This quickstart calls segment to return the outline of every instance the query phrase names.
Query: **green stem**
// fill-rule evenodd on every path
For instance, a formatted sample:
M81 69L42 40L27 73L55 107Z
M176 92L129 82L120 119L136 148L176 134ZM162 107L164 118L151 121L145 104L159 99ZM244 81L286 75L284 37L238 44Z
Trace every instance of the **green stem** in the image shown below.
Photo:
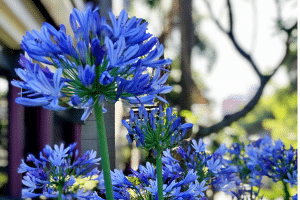
M160 148L156 148L157 152L156 163L157 176L158 192L158 200L161 200L165 199L163 197L163 186L162 169L162 165L161 154L162 150Z
M288 189L287 183L286 182L282 180L282 181L284 188L285 196L285 200L289 200L290 196Z
M98 139L100 150L102 169L103 169L105 185L106 195L106 199L109 200L113 200L113 191L111 182L110 169L110 164L108 150L105 127L104 119L102 110L102 106L99 105L98 100L99 99L93 99L95 103L94 107L96 119L97 127Z
M58 200L62 200L62 194L63 186L61 183L59 186L58 184L58 189L59 193Z

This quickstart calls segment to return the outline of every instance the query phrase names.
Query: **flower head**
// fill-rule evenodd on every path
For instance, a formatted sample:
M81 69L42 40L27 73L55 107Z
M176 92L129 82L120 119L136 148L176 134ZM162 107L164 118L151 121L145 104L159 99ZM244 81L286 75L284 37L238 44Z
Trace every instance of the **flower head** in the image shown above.
M266 136L257 140L258 141L250 142L246 147L243 143L242 145L236 143L232 145L229 151L231 160L227 163L232 166L236 167L239 177L240 181L246 184L260 188L262 185L262 180L263 176L269 177L275 182L282 181L290 184L291 188L292 186L297 184L297 160L296 151L291 147L289 150L285 149L285 145L279 140L274 142L270 137ZM231 192L238 198L250 192L243 187L239 187L237 192ZM256 196L259 194L257 192Z
M198 188L194 190L199 191L198 195L204 196L203 192L199 192L202 190L206 190L208 188L204 185L212 185L215 190L223 191L230 194L232 189L236 188L237 185L239 185L238 181L238 177L236 176L237 170L234 166L230 166L226 159L224 157L226 150L223 145L212 154L206 153L206 144L203 143L202 139L199 139L199 141L193 140L192 139L191 144L188 148L187 151L180 147L177 149L177 151L183 160L180 164L174 162L174 158L169 154L164 154L165 156L162 160L166 167L170 169L174 169L174 165L178 169L186 174L190 170L196 171L198 176L197 182L191 187Z
M21 46L29 57L21 56L20 63L23 69L16 69L16 73L23 80L19 81L13 80L12 85L24 89L16 100L19 104L27 106L42 106L47 109L56 110L63 110L68 106L87 109L81 119L86 120L95 103L106 101L113 103L121 99L133 104L152 103L154 98L166 101L156 94L170 92L172 87L164 85L168 77L168 70L165 68L173 62L169 59L161 59L164 49L156 37L149 33L147 29L147 23L135 17L129 19L126 11L122 10L118 18L110 13L112 26L108 25L104 17L100 17L97 9L93 10L90 6L84 12L74 9L70 16L70 22L75 38L74 42L71 36L66 34L65 26L61 25L58 31L48 23L44 23L40 32L36 31L28 32L23 38ZM162 70L167 73L160 77ZM35 61L44 64L39 66Z
M82 157L78 157L78 150L75 150L76 143L74 143L65 148L63 143L59 146L55 145L53 150L48 144L39 155L39 159L31 154L28 155L27 162L32 162L35 167L29 167L23 160L17 173L25 173L22 182L26 187L22 191L22 198L28 198L37 197L42 195L49 198L58 198L58 187L63 188L63 195L78 198L92 196L92 192L87 188L84 190L78 191L84 187L79 187L78 180L82 179L91 180L93 176L98 176L101 172L94 166L99 164L100 158L96 158L96 152L92 151L87 151ZM77 188L75 193L73 188ZM90 169L94 167L91 171Z
M139 109L139 114L135 116L133 110L130 111L130 115L129 124L124 120L122 120L123 125L127 128L128 132L128 136L127 137L130 143L134 139L137 145L148 150L156 148L164 149L169 148L176 146L181 139L185 136L187 129L192 128L192 124L189 123L183 124L180 123L181 118L176 116L172 108L168 108L164 111L161 106L151 111L147 111L143 105Z
M166 166L162 171L163 177L163 194L166 199L174 199L172 198L181 199L198 199L198 195L205 196L203 192L209 187L204 187L206 181L204 181L199 185L197 179L199 178L197 174L194 170L189 170L186 175L183 170L177 171L170 171ZM143 194L144 197L149 197L143 199L158 198L158 192L157 173L153 165L147 162L147 169L143 166L141 164L138 171L132 170L133 174L130 176L137 178L139 184L135 188L135 192L138 194ZM133 181L133 178L129 179Z

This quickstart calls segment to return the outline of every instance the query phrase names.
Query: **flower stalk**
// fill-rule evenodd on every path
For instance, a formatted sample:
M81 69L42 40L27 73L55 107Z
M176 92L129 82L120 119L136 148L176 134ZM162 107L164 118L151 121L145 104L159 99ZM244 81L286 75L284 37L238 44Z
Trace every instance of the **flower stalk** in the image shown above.
M58 196L58 200L62 200L63 186L64 185L60 184L58 186L59 195Z
M106 195L106 199L111 200L113 200L113 191L111 182L110 169L110 163L109 158L107 141L105 127L104 118L102 110L102 106L98 104L98 99L93 99L95 103L94 107L96 120L97 126L97 130L99 146L100 149L101 161L104 176Z
M159 200L163 200L164 199L163 196L163 186L162 169L162 164L161 155L162 151L161 148L157 148L156 164L157 176L158 192L158 198Z
M290 199L290 195L288 189L287 183L284 181L282 181L284 188L285 196L285 200L289 200Z

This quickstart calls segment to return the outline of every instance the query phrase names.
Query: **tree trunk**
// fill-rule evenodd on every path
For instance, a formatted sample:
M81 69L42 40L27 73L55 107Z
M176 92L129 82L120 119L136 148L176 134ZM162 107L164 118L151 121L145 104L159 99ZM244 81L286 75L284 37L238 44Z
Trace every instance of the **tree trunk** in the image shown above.
M191 70L191 54L192 48L194 44L194 29L192 17L192 0L179 0L179 14L180 18L181 36L181 70L182 72L181 79L180 83L182 88L179 105L180 105L180 110L191 110L192 100L191 96L192 92L193 87L194 89L195 84L192 79Z

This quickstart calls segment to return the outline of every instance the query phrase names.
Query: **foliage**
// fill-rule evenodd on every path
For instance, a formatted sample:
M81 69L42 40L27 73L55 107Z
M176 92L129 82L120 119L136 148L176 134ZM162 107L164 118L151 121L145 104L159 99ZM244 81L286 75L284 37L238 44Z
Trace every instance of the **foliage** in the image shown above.
M279 90L271 97L263 99L261 106L265 108L273 114L273 118L264 119L262 124L265 129L270 131L272 138L281 140L287 144L291 144L295 148L297 148L297 91L291 91L291 87L287 87Z
M4 186L6 183L7 185L8 179L8 175L5 173L0 172L0 188Z

